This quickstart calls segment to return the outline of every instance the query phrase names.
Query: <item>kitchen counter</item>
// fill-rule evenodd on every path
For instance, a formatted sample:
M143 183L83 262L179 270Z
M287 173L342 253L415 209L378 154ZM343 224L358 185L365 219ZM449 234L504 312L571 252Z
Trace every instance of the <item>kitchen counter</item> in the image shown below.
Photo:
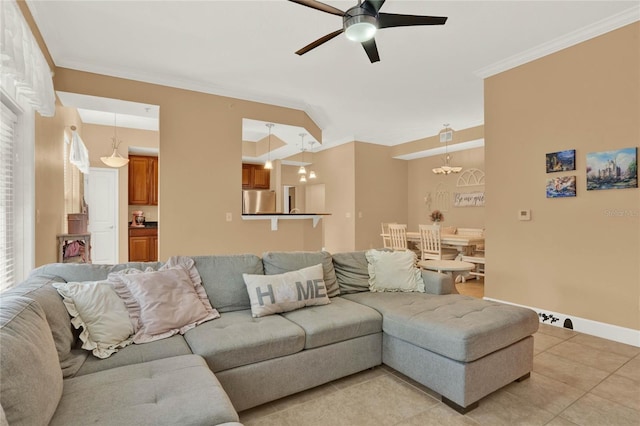
M129 222L128 225L130 229L136 229L153 228L157 228L158 226L158 222L150 221L152 222L145 222L144 226L143 227L139 226L132 226L132 222Z
M278 228L278 220L312 219L314 229L317 225L322 216L331 215L331 213L257 213L255 214L243 214L242 217L243 220L271 220L271 230L275 232Z

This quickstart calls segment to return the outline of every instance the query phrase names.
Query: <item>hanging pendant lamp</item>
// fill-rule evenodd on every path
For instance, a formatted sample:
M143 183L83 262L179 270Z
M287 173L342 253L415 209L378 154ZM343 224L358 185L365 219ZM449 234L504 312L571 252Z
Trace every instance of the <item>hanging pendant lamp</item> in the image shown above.
M306 135L306 133L300 133L299 136L301 136L301 144L302 160L304 160L304 150L305 152L304 143L304 138ZM306 175L306 171L305 165L301 165L298 170L298 174L301 175ZM306 182L306 176L305 177L304 181L303 181L301 176L300 182Z
M271 130L274 125L273 123L267 123L266 126L267 126L269 130L268 141L268 158L266 162L265 161L264 169L271 170L273 169L273 165L270 159L271 146L270 141L271 143Z
M308 178L311 179L315 179L317 178L316 174L314 170L310 170ZM314 141L311 141L310 144L310 151L312 156L313 157L313 147ZM312 159L313 162L313 158L312 157Z
M117 150L122 141L117 139L117 123L116 125L117 114L114 114L114 136L112 139L112 143L113 151L110 157L100 157L101 161L106 165L110 167L117 168L125 166L130 160L121 156Z

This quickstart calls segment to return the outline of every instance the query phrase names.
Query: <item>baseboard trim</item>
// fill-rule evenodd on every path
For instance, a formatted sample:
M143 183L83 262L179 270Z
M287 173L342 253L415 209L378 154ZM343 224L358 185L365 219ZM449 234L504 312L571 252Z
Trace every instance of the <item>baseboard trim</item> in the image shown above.
M488 300L531 309L538 313L541 322L550 325L564 328L565 320L570 320L573 326L573 330L579 332L630 345L640 347L640 330L636 330L573 316L568 315L534 307L514 303L493 298L483 297Z

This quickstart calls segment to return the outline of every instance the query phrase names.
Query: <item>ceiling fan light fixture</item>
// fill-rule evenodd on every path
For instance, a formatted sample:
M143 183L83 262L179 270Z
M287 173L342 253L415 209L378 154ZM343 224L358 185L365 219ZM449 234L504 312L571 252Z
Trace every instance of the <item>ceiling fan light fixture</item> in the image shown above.
M347 18L344 22L345 34L348 39L352 41L361 43L369 40L373 38L377 30L376 21L375 17L363 14Z

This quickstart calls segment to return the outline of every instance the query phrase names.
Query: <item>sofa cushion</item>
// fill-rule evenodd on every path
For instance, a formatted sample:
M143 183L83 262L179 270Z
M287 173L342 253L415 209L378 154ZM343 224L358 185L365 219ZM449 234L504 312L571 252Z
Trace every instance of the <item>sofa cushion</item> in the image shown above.
M43 309L50 327L56 347L60 364L64 378L74 375L83 363L89 352L84 351L72 351L77 339L77 332L73 329L68 312L64 305L62 298L51 284L65 282L62 278L45 275L31 275L28 279L19 285L6 290L3 294L7 296L12 295L21 295L37 301Z
M369 250L365 253L368 263L370 292L425 292L425 287L420 270L415 267L416 259L415 253L408 251L387 251Z
M250 309L250 301L242 275L243 273L254 274L264 274L262 261L259 257L251 254L240 255L193 256L192 258L201 277L203 285L213 307L220 313Z
M77 330L81 328L80 338L83 343L82 348L92 351L93 355L99 358L106 358L120 349L132 343L130 337L133 332L133 328L125 304L112 287L107 281L99 281L84 283L57 283L53 284L63 298L65 306L71 317L71 322Z
M214 373L243 365L250 364L299 352L304 348L305 340L305 334L302 328L279 315L274 315L258 318L253 318L250 310L227 312L217 320L203 324L185 333L184 337L194 353L203 356Z
M251 311L255 318L299 309L305 306L322 305L331 303L327 295L323 275L322 264L276 275L262 275L242 274L244 279L251 302Z
M343 296L344 297L375 309L383 315L383 332L392 336L459 362L470 362L517 342L537 331L539 324L538 317L534 310L456 294L436 296L419 293L360 293Z
M357 252L334 253L332 256L336 277L338 282L341 294L348 294L366 291L369 292L369 281L368 262L365 255L365 251L356 251Z
M194 355L187 355L116 368L65 380L64 389L61 400L50 425L79 426L94 424L119 426L124 425L209 425L239 421L238 417L229 399L216 378L207 367L203 359Z
M196 281L183 266L176 266L155 271L129 274L114 273L109 275L109 279L120 296L124 301L129 311L135 334L133 338L134 343L146 343L172 336L178 333L182 334L197 325L209 320L219 317L219 313L213 309L199 280L199 275Z
M312 306L283 314L284 317L301 327L305 332L305 349L309 349L339 342L375 333L382 332L382 316L375 310L361 304L350 301L341 297L331 298L331 304L320 306Z
M0 404L4 410L7 422L11 425L33 425L48 424L62 395L63 381L55 344L43 309L35 300L20 296L2 294L0 298L0 368Z
M323 266L324 279L328 297L334 297L340 295L340 290L337 281L331 255L330 253L323 251L321 252L269 252L263 253L262 261L264 266L264 271L266 275L280 274L301 269L321 263Z
M130 345L118 351L106 359L101 359L91 356L86 359L75 375L78 376L123 366L142 363L160 359L183 355L191 355L192 351L182 335L175 335L168 338L148 343Z
M30 273L30 277L35 276L52 276L61 278L65 282L75 282L98 281L105 280L110 273L116 272L131 268L141 270L145 270L149 268L156 270L163 265L159 262L130 262L114 265L87 264L73 263L54 263L41 266L35 269Z

